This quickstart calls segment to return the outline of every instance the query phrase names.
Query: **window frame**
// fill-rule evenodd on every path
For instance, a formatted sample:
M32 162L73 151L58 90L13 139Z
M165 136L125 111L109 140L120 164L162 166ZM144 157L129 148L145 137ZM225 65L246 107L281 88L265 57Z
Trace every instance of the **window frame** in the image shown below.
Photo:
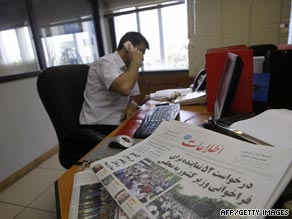
M27 25L30 29L31 33L32 41L35 51L36 60L39 66L39 70L35 71L27 72L23 72L6 75L0 76L0 84L11 81L25 79L25 78L36 77L39 75L42 70L46 68L46 61L41 39L38 33L38 27L37 22L34 11L33 4L32 0L25 0L27 17L28 24ZM103 56L105 53L104 49L102 36L101 31L101 27L99 19L100 19L98 0L89 0L92 10L93 23L95 31L96 42L97 42L99 56Z
M152 6L144 8L135 7L135 9L122 12L117 12L109 14L105 14L104 17L108 19L110 35L112 36L111 38L111 42L112 50L114 51L117 47L116 39L115 26L114 17L124 15L135 13L136 17L136 21L137 27L138 32L141 32L140 15L139 13L144 11L157 9L157 13L158 19L159 34L160 56L161 61L165 62L165 44L163 38L163 30L162 13L161 9L166 7L178 5L182 4L186 4L185 1L179 1L181 2L176 2L164 5L160 5ZM187 71L188 69L189 68L171 69L161 69L145 70L142 66L141 71L144 72L178 72Z

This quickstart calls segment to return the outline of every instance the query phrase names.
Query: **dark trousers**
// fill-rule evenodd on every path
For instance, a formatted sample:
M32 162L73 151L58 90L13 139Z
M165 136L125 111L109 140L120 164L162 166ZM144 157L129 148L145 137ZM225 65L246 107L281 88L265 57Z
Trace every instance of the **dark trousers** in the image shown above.
M90 129L92 129L104 134L105 135L106 135L110 134L113 130L117 128L119 126L113 125L80 125L80 127Z

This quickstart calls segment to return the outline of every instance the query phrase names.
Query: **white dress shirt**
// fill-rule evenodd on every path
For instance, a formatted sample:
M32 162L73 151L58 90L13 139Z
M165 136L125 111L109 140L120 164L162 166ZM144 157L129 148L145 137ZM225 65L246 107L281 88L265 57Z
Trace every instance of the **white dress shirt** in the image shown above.
M113 53L100 58L91 64L88 75L86 87L84 93L84 98L85 98L79 118L80 124L87 125L119 125L122 114L129 102L131 96L139 95L140 91L137 82L136 83L130 95L128 96L123 96L116 92L108 91L114 79L127 70L127 68L125 64L120 56L117 51Z

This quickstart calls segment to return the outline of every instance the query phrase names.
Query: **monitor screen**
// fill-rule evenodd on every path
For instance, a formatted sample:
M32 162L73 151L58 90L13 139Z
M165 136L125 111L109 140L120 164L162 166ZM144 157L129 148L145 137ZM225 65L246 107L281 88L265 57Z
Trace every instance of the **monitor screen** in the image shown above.
M240 57L237 55L233 53L228 52L227 55L224 68L221 77L220 83L218 89L214 106L214 119L216 120L229 115L231 107L237 88L239 82L243 67L243 63Z

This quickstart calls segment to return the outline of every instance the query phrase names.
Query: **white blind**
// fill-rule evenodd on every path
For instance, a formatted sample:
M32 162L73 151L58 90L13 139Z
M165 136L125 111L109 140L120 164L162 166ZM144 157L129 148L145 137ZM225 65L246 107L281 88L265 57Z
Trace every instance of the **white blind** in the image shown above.
M104 11L104 14L108 14L115 13L113 12L122 9L134 7L143 7L160 4L171 3L184 3L184 0L142 0L144 1L138 0L100 0L100 2Z

